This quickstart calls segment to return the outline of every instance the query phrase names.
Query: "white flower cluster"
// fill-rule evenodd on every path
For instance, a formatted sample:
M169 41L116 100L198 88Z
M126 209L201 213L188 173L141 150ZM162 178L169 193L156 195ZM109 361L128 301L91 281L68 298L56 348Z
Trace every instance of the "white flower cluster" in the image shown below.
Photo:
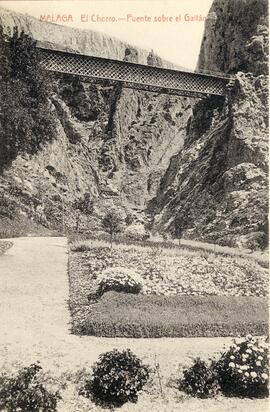
M253 338L251 335L247 335L243 342L235 342L231 347L229 361L230 359L229 365L228 363L229 368L235 369L238 374L243 375L243 379L250 379L266 381L269 379L268 362L266 359L266 355L268 352L268 345L265 341Z
M122 267L111 267L102 271L101 275L97 279L97 289L106 285L106 288L113 290L117 287L130 288L131 291L136 289L137 290L143 288L143 279L136 271Z

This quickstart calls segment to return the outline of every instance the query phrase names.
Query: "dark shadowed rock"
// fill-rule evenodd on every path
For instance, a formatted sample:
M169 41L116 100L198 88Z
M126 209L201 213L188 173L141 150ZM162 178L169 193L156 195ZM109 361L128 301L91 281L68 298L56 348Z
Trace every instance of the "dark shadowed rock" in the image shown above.
M226 245L255 248L267 246L267 234L268 195L267 191L268 149L268 138L267 79L266 72L268 55L267 2L263 0L238 1L230 0L215 0L210 11L210 19L207 20L199 59L198 67L209 71L223 71L237 74L234 88L228 92L226 99L205 99L193 106L193 116L188 124L184 148L171 160L169 168L162 180L156 199L149 204L149 210L154 218L156 230L165 230L174 234L181 228L184 237L199 239Z

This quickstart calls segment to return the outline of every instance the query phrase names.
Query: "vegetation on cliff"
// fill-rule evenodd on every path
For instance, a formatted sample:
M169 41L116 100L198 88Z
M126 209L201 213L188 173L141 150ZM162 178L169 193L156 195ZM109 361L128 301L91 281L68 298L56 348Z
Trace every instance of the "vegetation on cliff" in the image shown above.
M19 33L18 29L15 27L12 35L5 35L2 28L0 28L0 64L1 68L0 89L0 171L3 171L20 153L35 153L40 147L42 143L50 141L54 138L54 133L55 127L50 105L48 98L49 94L49 87L44 74L38 63L38 56L36 52L36 42L28 35L23 32Z

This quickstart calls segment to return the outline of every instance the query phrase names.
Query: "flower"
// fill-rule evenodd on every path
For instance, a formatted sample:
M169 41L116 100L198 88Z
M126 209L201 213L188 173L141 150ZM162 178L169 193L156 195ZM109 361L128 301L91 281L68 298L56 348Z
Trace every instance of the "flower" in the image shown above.
M250 368L246 365L244 365L239 367L241 368L239 369L243 370L247 370Z
M248 357L248 355L246 354L242 354L242 358L245 359L249 358Z
M263 360L263 357L262 356L258 356L258 360L261 360L259 361Z
M252 353L251 349L247 349L246 352L246 353L251 354Z
M252 378L256 378L257 377L257 373L253 371L250 373L250 375Z
M248 334L246 337L247 340L252 340L252 335Z
M256 361L256 366L261 366L261 362L260 361Z
M230 358L232 360L236 359L235 358L235 356L231 355Z
M266 380L268 379L268 375L266 373L262 373L261 377Z
M236 366L235 365L233 362L230 362L228 366L232 368Z
M249 377L249 373L247 372L246 372L243 374L247 377Z

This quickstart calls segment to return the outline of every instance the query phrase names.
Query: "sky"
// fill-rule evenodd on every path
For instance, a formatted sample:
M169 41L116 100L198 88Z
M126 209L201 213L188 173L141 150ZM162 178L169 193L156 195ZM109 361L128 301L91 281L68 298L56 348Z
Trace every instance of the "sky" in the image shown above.
M30 1L6 1L0 0L0 6L33 16L39 19L45 15L55 20L59 14L70 16L68 21L57 21L57 23L78 28L89 29L105 33L142 48L149 50L153 49L158 55L178 65L191 69L195 69L197 61L204 28L204 21L192 21L190 17L202 16L206 17L213 0L86 0ZM103 18L109 20L113 18L116 21L99 21ZM133 21L134 18L139 18L143 21ZM159 21L163 17L163 21Z

